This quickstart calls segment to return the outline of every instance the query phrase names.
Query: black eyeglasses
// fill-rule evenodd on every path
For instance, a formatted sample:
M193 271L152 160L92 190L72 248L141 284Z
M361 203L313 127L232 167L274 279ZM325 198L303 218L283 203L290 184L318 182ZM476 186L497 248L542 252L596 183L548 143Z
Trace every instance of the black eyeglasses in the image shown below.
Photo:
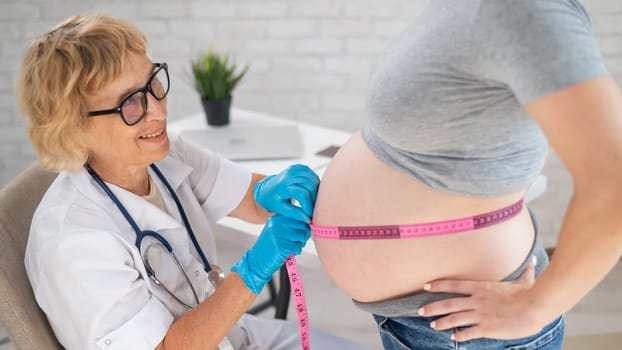
M126 125L131 126L137 124L145 116L147 109L147 91L157 100L160 101L166 97L170 88L169 76L167 63L153 63L155 71L142 89L137 90L133 92L121 101L115 108L106 110L93 111L87 112L89 117L112 114L119 114Z

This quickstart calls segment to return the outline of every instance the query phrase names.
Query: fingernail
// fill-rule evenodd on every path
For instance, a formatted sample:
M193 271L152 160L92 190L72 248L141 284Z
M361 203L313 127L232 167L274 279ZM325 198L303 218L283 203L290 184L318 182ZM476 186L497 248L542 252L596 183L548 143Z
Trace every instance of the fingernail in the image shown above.
M436 329L436 322L434 321L433 320L430 324L430 326L432 329Z
M455 341L455 334L451 334L450 337L451 340L454 341Z
M431 289L431 285L428 283L427 283L423 285L423 289L426 291L429 291Z
M535 267L537 264L537 256L533 255L535 256L532 256L532 262Z
M424 307L420 307L422 308L419 308L417 312L419 314L417 315L424 316Z

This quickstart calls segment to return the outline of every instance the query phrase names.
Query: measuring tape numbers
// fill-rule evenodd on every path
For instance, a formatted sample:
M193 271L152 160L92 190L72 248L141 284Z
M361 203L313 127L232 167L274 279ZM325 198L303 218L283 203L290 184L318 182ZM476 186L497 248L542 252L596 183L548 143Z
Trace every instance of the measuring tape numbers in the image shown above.
M294 299L294 304L298 320L301 344L303 350L310 350L310 334L308 316L308 312L306 304L303 282L298 268L296 260L294 255L292 255L287 258L285 263L291 287L291 292Z

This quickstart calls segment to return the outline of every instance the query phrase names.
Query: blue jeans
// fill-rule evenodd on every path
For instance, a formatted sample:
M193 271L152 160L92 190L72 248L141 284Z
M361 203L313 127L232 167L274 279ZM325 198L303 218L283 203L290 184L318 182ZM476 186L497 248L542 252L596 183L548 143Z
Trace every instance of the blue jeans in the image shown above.
M449 338L456 330L440 331L434 330L429 326L431 322L440 317L403 317L389 318L382 316L374 315L380 334L383 345L386 350L516 350L561 350L564 334L564 317L562 316L547 326L538 334L528 337L510 340L499 340L482 338L464 342L455 342Z

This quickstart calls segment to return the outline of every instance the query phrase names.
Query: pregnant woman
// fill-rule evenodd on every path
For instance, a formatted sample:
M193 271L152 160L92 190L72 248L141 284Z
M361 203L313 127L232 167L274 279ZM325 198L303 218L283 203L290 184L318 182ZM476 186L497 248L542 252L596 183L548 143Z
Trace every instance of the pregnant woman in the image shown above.
M319 256L330 277L359 307L375 315L385 349L456 349L464 344L470 349L560 349L564 332L563 315L606 275L622 254L622 222L618 210L622 195L622 101L618 86L608 74L592 34L587 13L577 0L524 0L519 1L431 0L415 22L392 42L378 60L370 81L365 124L338 152L323 176L315 208L312 229ZM521 200L541 170L550 144L574 178L574 194L563 223L554 260L549 264L540 242L534 218ZM398 231L402 239L381 239Z

